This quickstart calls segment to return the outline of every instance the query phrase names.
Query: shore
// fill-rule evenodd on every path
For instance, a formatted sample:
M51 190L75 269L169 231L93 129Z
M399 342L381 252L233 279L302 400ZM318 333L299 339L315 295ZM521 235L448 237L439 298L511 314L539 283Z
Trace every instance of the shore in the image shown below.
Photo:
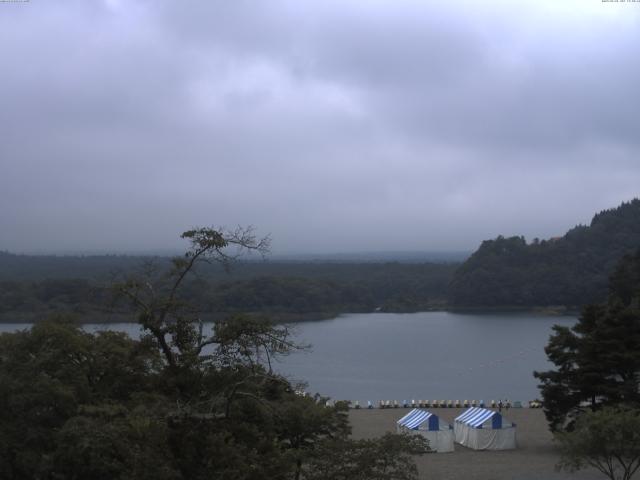
M387 313L392 314L411 314L427 312L444 312L456 314L536 314L552 316L561 316L578 317L580 313L580 307L562 306L501 306L497 307L457 306L437 304L432 306L424 305L414 308L395 310L376 310L351 312L331 311L309 312L303 313L276 311L257 311L202 313L199 317L205 322L214 322L240 313L252 316L269 318L275 324L292 324L304 322L311 322L335 319L342 315ZM59 314L69 315L77 318L79 323L86 324L103 324L136 323L135 312L95 310L88 306L83 309L72 308L62 309L58 307L49 310L31 311L7 311L0 313L0 324L34 324Z
M596 480L606 478L594 469L580 471L575 473L559 472L555 469L559 456L542 410L525 408L513 409L503 410L503 416L517 425L518 449L506 451L474 451L455 443L455 451L451 453L435 454L428 454L416 457L421 479L431 480ZM349 416L353 430L352 435L355 439L376 437L388 432L395 432L395 422L409 410L397 407L397 409L367 409L351 410ZM428 409L448 423L453 423L453 419L462 413L465 409L447 408Z

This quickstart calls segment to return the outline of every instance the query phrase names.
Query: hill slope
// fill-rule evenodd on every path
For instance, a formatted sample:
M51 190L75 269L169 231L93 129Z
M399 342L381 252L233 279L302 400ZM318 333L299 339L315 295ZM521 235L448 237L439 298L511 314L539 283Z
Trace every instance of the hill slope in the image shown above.
M494 240L484 241L479 248L456 272L449 288L450 303L454 306L480 306L484 307L503 306L537 306L560 305L575 306L602 301L606 298L608 278L621 258L640 247L640 200L635 199L612 209L603 211L595 215L589 226L576 226L560 238L527 243L523 237L499 237Z
M202 264L198 270L198 278L185 284L182 293L191 304L213 317L242 312L269 314L274 318L290 321L331 316L344 312L399 311L416 311L441 307L445 305L447 287L458 264L444 263L374 263L260 262L237 262L229 275L218 265ZM160 272L170 265L167 257L90 256L83 257L27 256L0 252L0 322L35 321L54 313L71 312L81 315L83 321L123 321L131 313L121 304L114 305L110 284L140 270L141 266L154 262Z

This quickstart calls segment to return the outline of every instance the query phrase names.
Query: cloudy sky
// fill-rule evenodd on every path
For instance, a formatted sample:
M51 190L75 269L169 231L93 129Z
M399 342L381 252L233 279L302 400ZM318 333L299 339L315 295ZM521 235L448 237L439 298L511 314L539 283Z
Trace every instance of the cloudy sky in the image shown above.
M254 225L259 233L271 233L275 253L425 250L473 250L481 240L501 234L543 238L562 234L577 223L588 223L595 212L640 195L640 3L615 3L598 0L466 1L389 0L67 1L32 0L24 3L0 3L0 249L16 252L115 252L179 248L178 234L192 226Z

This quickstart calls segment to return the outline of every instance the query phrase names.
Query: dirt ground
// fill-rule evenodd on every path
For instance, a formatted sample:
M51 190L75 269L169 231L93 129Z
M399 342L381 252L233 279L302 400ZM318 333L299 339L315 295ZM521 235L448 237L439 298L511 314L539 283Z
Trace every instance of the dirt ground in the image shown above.
M509 421L516 423L518 449L508 451L474 451L455 443L455 452L438 454L434 453L416 457L421 479L440 480L593 480L606 478L599 472L592 470L573 473L559 472L554 469L559 457L541 409L515 408L503 412L503 416ZM382 435L387 432L395 432L395 422L407 413L408 409L398 408L394 409L351 410L350 415L354 438L369 438ZM463 409L447 408L428 409L439 416L441 420L452 423L454 418L462 413Z

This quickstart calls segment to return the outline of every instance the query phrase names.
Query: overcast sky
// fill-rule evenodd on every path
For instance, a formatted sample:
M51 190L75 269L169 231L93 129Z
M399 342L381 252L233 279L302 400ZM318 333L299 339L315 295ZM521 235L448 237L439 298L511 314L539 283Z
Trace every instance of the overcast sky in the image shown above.
M640 195L640 3L611 3L598 0L466 1L382 0L74 1L31 0L25 3L0 3L0 249L16 252L117 252L180 248L179 233L193 226L254 225L259 233L272 234L274 253L475 249L482 240L502 234L544 238L559 235L578 223L588 223L595 212Z

